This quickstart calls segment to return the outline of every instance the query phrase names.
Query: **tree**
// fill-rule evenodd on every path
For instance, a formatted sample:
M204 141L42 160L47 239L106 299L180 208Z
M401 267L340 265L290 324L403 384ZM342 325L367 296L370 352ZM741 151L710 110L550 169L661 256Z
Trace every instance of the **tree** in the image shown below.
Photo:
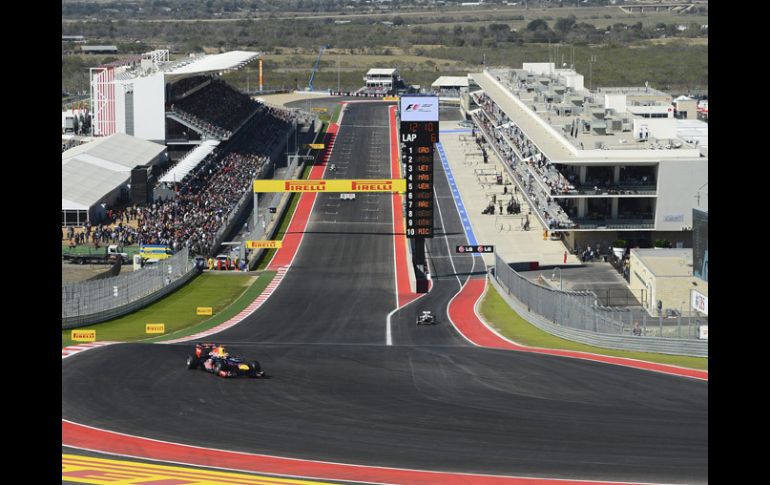
M526 27L528 31L533 32L541 30L548 30L549 28L548 24L545 20L541 19L536 19L528 23L527 27Z
M558 18L554 26L555 30L562 32L567 32L575 26L576 22L576 16L572 15L567 18Z

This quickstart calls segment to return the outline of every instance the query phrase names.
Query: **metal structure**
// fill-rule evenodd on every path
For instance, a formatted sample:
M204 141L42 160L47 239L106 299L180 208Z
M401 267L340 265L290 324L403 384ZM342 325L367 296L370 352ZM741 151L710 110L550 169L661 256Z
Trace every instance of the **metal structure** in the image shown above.
M549 326L549 331L557 327L567 329L585 336L621 336L639 340L649 337L665 339L699 340L699 326L704 323L703 319L683 317L679 315L673 318L651 317L643 308L604 307L600 305L597 295L589 291L561 291L536 284L515 271L496 254L495 257L494 278L507 294L515 298L527 312L541 317ZM699 345L704 347L707 356L707 341L700 341ZM640 329L640 335L634 335L634 328Z
M320 64L321 58L325 49L329 47L329 45L325 45L320 48L318 57L313 67L309 81L307 90L312 92L314 89L314 78L318 70Z
M144 267L138 270L113 277L62 286L62 328L70 328L95 323L117 317L135 310L148 303L147 299L157 299L186 282L195 272L194 262L189 259L189 250L185 248L172 257Z
M92 107L93 119L93 136L107 136L116 133L115 112L115 86L114 82L115 72L114 67L89 68L90 88L90 106Z

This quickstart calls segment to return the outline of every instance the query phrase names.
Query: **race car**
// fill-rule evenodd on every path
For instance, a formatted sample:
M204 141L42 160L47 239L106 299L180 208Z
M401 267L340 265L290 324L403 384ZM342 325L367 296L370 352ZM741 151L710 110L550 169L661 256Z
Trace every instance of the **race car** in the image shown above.
M417 322L416 320L417 325L426 324L436 324L436 318L430 310L423 310L417 317Z
M262 371L259 362L255 360L247 362L243 359L239 357L231 356L227 351L224 346L213 343L197 343L193 354L187 356L187 366L189 370L200 368L221 377L227 377L246 376L254 378L262 378L267 377L264 371Z

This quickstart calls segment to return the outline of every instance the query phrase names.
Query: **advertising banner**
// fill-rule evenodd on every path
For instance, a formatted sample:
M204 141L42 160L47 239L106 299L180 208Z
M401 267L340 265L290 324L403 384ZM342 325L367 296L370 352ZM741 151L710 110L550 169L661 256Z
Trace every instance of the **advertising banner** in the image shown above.
M94 342L96 339L96 330L71 330L71 340L78 342Z
M245 249L259 249L263 248L274 249L278 249L282 247L282 240L251 240L245 242Z
M402 96L400 99L400 117L401 121L439 121L439 100L438 96Z
M691 307L695 310L708 316L708 297L702 294L695 290L692 290L691 297Z
M402 179L345 179L323 180L254 180L254 192L320 192L335 193L368 192L402 193L406 191L406 181Z
M161 334L165 333L165 324L163 323L149 323L151 324L146 324L146 330L145 330L147 334Z

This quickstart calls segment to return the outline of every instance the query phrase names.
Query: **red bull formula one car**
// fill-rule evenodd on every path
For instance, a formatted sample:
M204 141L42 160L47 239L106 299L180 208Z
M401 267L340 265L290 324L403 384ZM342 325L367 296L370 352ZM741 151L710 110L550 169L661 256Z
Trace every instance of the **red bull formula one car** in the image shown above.
M213 343L197 343L193 354L187 356L187 365L188 369L195 369L200 368L221 377L227 377L246 376L254 378L262 378L267 377L264 371L262 371L259 362L255 360L246 362L245 360L239 357L231 356L227 351L224 346Z

